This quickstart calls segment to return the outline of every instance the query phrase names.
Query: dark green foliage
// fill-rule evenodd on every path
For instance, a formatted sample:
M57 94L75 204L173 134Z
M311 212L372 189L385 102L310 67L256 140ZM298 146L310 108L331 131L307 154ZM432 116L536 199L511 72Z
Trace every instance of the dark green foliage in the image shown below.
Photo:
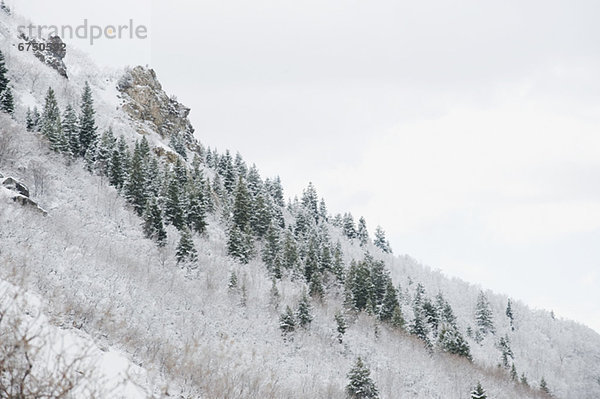
M71 154L76 157L80 155L79 129L77 116L75 111L71 105L67 105L63 114L62 127L63 133L69 143L70 149Z
M304 293L298 305L296 313L296 318L300 327L306 328L309 326L313 319L311 312L311 308L308 296Z
M357 237L361 246L365 246L369 241L369 236L364 217L360 217L358 224L357 235Z
M283 266L287 269L293 270L297 267L299 262L299 258L297 246L296 242L292 234L288 231L286 231L284 244L283 251Z
M525 373L522 373L520 379L521 384L526 385L524 386L529 386L529 384L526 376Z
M502 365L505 368L509 368L509 358L514 360L514 355L510 346L510 341L507 335L504 336L506 337L501 337L499 341L497 346L501 353Z
M480 335L483 337L489 333L494 333L495 329L493 323L493 314L489 303L484 293L480 291L477 301L475 314L475 318L479 331Z
M381 320L387 322L391 322L397 309L400 307L396 290L392 282L390 278L387 283L382 305L379 316Z
M551 394L551 392L544 377L542 377L540 383L540 391L541 391L547 394Z
M180 230L183 228L185 219L184 206L183 202L181 184L175 175L171 175L169 179L165 204L165 211L166 219L178 229Z
M316 191L311 181L308 186L304 191L301 202L302 204L315 221L318 221L319 216L318 205L318 197Z
M252 256L254 248L251 235L247 232L240 230L237 226L233 226L230 230L229 235L227 246L228 252L229 255L239 260L240 262L245 264L249 262Z
M170 139L169 146L174 150L182 157L187 160L187 157L185 141L183 135L179 134L175 135L172 135Z
M345 268L343 260L343 256L342 252L341 243L338 241L335 248L333 252L333 258L332 271L335 276L339 282L343 284L345 279L345 274L344 270Z
M250 227L249 226L252 210L251 198L246 186L245 182L240 178L237 185L235 192L235 196L233 208L233 223L236 228L242 231Z
M30 108L28 107L26 114L26 130L30 132L34 131L34 127L33 114Z
M83 157L88 150L97 140L97 134L96 132L97 128L95 122L95 112L93 106L93 101L91 89L87 81L82 94L81 102L79 132L80 152Z
M128 176L125 185L125 197L133 206L135 211L141 216L142 214L147 200L146 195L146 186L147 184L145 170L145 162L139 148L139 143L136 143L129 170Z
M390 279L388 272L383 261L377 261L373 259L370 255L365 255L365 261L370 269L371 278L371 282L373 287L373 297L371 298L374 304L377 309L381 306L386 290L386 288Z
M143 228L145 236L154 240L157 242L159 247L165 246L167 235L165 230L161 211L154 198L152 200L148 202L144 212L144 223Z
M510 373L511 380L516 381L518 381L518 374L514 363L513 362Z
M309 283L309 289L310 295L314 298L320 299L323 298L324 294L324 289L322 283L322 278L321 273L317 271L312 274L311 279Z
M13 115L14 111L14 98L12 93L12 89L8 86L5 91L0 94L0 110L8 114Z
M0 96L8 87L8 85L10 81L7 75L8 70L7 69L5 65L5 58L2 52L0 50Z
M342 313L341 312L337 312L334 317L334 318L336 322L336 329L338 333L338 340L341 344L342 342L342 338L345 333L347 329L347 324L345 319Z
M511 301L512 300L508 299L506 311L505 313L509 321L511 329L513 332L515 330L514 325L514 317L512 309Z
M365 366L360 357L359 357L347 376L349 380L346 390L348 397L354 399L374 399L379 397L378 391L370 376L370 370Z
M53 89L49 87L45 100L45 104L41 122L41 131L44 136L46 136L50 143L50 146L53 150L58 151L62 129L60 117L60 112Z
M116 139L113 133L111 127L101 135L101 136L96 149L95 160L96 168L104 175L108 175L109 170L110 166L110 162L117 143Z
M434 336L437 335L437 332L439 324L439 319L438 310L428 298L424 298L422 305L422 308L425 315L426 321L429 325L434 334Z
M189 229L186 227L181 230L181 237L176 249L176 255L177 263L187 262L192 263L197 261L197 252L194 246L191 233Z
M350 304L355 310L359 311L366 310L369 303L370 305L370 310L373 310L374 304L373 298L374 294L374 289L371 277L371 272L369 267L368 258L367 260L352 263L345 281L345 287Z
M471 399L487 399L487 396L485 391L479 382L478 382L477 386L471 391Z
M273 273L277 262L280 262L281 245L279 236L279 232L277 228L272 224L270 224L265 238L265 245L262 254L262 259L265 263L269 271ZM280 278L281 271L279 269L279 277L276 276L276 278Z
M349 213L345 213L343 217L342 224L342 230L344 234L347 238L352 239L356 237L356 231L353 216Z
M374 245L381 249L384 253L392 253L392 250L389 243L386 239L385 233L381 226L377 226L376 228L374 241Z
M201 235L206 229L207 224L205 218L205 206L204 195L200 185L200 187L193 185L188 189L187 214L187 224L193 231Z
M260 190L253 199L252 213L250 217L250 225L252 230L257 237L263 237L266 233L268 229L271 222L272 216L271 211L271 207L268 201L266 194L261 191Z
M401 308L399 306L394 309L394 310L390 324L395 328L400 328L398 329L404 328L405 322L404 318L402 314Z
M232 271L230 275L229 281L228 284L228 288L231 290L237 289L238 285L238 281L237 274L236 275L235 271Z
M317 272L319 267L319 260L318 256L319 250L318 244L316 236L312 235L310 239L305 259L304 275L308 283L310 283L313 273Z
M296 321L293 314L292 309L287 305L285 312L280 315L279 325L282 332L284 336L290 333L294 332L296 325Z
M470 360L472 360L470 352L470 347L462 335L456 327L444 324L442 327L438 337L438 346L441 351L465 357Z

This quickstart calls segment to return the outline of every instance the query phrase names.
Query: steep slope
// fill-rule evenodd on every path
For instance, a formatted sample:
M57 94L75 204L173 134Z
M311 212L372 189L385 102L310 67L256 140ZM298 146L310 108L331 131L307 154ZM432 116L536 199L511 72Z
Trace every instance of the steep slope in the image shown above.
M23 129L26 105L41 108L48 85L55 88L60 105L77 104L85 81L91 82L99 130L111 128L131 143L144 135L162 158L165 164L178 157L170 146L172 137L182 138L189 154L204 148L193 140L186 109L166 96L152 71L139 67L128 71L99 71L84 56L69 48L65 58L69 80L40 62L33 54L13 49L18 19L0 12L1 50L5 53L17 104L16 122L0 114L1 135L11 138L12 153L0 163L0 173L15 176L33 188L32 196L49 214L45 217L16 203L4 202L0 208L0 277L41 296L46 311L56 325L71 326L92 336L99 345L119 349L148 373L154 397L179 395L183 397L224 398L343 398L347 373L358 355L369 365L382 397L465 398L479 380L492 398L526 398L544 395L511 380L508 371L496 366L502 361L498 345L500 337L509 337L516 367L536 388L543 376L557 398L600 398L600 336L589 329L569 321L555 320L548 312L534 311L514 301L514 332L504 314L508 298L488 292L496 332L480 341L467 337L474 361L426 349L422 341L401 330L391 328L363 312L347 312L349 327L340 344L333 315L344 308L344 289L331 283L323 300L312 300L314 319L309 328L301 329L284 341L279 326L279 316L288 304L294 309L307 287L303 279L290 272L274 282L258 255L245 265L227 256L230 205L224 199L208 217L207 233L193 236L198 255L195 268L183 267L174 259L179 234L173 226L167 226L168 240L163 248L143 236L142 222L130 205L104 177L88 173L83 159L72 160L50 150L44 136ZM337 225L321 221L318 228L326 232L332 242L340 241L346 266L364 258L365 251L386 263L395 285L400 285L403 313L409 324L413 319L412 308L419 282L431 298L441 291L454 310L460 331L476 328L474 317L479 288L421 266L408 257L386 255L373 245L360 246L357 240L348 240ZM296 227L304 210L301 205L279 208L287 227ZM220 171L204 157L201 169L214 183ZM228 288L232 270L239 278L238 288ZM155 98L160 107L149 104L148 98ZM264 240L257 240L257 253L264 245ZM273 283L279 296L272 295ZM136 86L149 86L142 92Z

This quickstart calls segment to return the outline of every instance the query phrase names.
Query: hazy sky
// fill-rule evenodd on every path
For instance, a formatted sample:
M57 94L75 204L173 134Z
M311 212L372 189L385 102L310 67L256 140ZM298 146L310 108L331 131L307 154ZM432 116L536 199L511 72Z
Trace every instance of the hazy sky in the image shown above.
M600 162L600 4L593 1L391 1L324 0L184 1L107 0L100 2L54 0L50 9L47 0L6 1L38 23L57 24L67 23L124 24L131 20L149 26L148 40L103 40L90 47L84 40L72 43L105 65L148 64L155 69L165 89L189 107L198 138L208 145L240 151L250 163L255 162L266 176L281 174L288 195L298 194L311 179L334 213L349 210L357 217L364 215L371 230L379 223L385 228L396 254L406 253L450 276L457 276L589 325L600 332Z

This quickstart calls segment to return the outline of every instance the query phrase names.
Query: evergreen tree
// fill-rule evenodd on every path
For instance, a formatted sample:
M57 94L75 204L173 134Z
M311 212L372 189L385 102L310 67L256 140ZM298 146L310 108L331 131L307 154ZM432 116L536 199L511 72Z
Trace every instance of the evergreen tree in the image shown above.
M187 160L187 157L185 141L183 135L179 134L173 134L170 139L169 146L178 154L184 159Z
M84 156L88 150L97 140L97 134L96 132L97 128L95 122L95 113L93 105L92 91L87 81L82 94L81 100L79 132L79 138L81 155Z
M39 132L41 129L41 116L36 106L34 106L32 113L32 131Z
M227 246L229 255L239 260L240 262L245 264L249 262L252 255L253 249L252 239L249 233L240 230L237 226L233 225L230 230Z
M349 382L346 388L347 393L349 398L358 399L374 399L379 397L378 391L370 376L370 371L363 363L361 358L359 356L354 366L350 371L348 375Z
M319 216L318 205L318 197L316 191L311 181L308 186L303 192L302 200L302 204L306 209L315 221L318 221Z
M512 381L518 381L518 374L514 363L513 363L511 368L510 375Z
M28 107L26 114L26 129L29 133L30 132L34 131L34 127L33 114L30 108Z
M235 191L235 195L233 211L233 222L235 227L242 231L249 227L250 220L252 211L251 199L245 183L240 177Z
M370 304L369 308L373 308L374 305L373 300L373 285L371 279L371 274L368 265L366 261L362 261L357 263L355 261L351 266L345 282L346 286L346 289L350 295L352 307L358 311L367 310L368 304Z
M153 199L147 203L144 213L144 221L143 230L146 237L155 240L158 244L159 247L165 246L167 235L165 230L161 211L155 199Z
M357 235L357 237L361 246L365 246L369 241L369 236L364 217L360 217L358 224Z
M8 85L10 81L7 75L8 71L5 64L5 58L2 52L0 50L0 96L8 89Z
M342 222L342 229L344 234L347 238L352 239L356 237L356 231L354 222L353 217L350 213L345 213Z
M314 298L320 299L323 298L324 294L324 289L322 284L322 280L321 273L317 271L312 274L311 279L309 285L309 289L310 295Z
M70 149L71 154L76 157L80 155L79 131L78 124L77 116L75 111L71 105L67 105L63 114L62 127L63 133L69 143Z
M472 359L470 352L470 348L468 344L462 335L456 327L448 325L443 325L441 329L440 333L438 337L438 346L441 351L465 357L470 360Z
M338 339L339 343L342 343L342 338L345 333L347 329L347 324L345 319L342 313L338 311L335 315L334 317L337 326L336 329L338 333Z
M237 274L236 275L235 271L232 271L230 275L229 281L228 284L228 288L231 290L237 289L238 285L238 281Z
M382 321L389 322L391 321L397 308L400 306L398 300L396 288L393 285L393 284L390 278L387 284L385 293L381 309L379 316Z
M319 267L319 263L318 252L319 252L317 239L315 235L312 235L309 242L308 249L306 253L305 262L304 274L307 282L310 283L313 273L317 272Z
M108 175L111 160L114 149L115 150L117 142L111 127L102 134L102 135L98 143L95 156L95 160L97 169L104 175Z
M505 337L501 337L498 344L498 349L499 349L501 353L502 365L504 368L509 368L509 358L513 359L514 361L514 355L510 346L510 342L508 336L505 335Z
M478 296L475 315L476 322L480 333L482 337L489 333L494 333L495 329L493 323L493 314L489 303L484 293L480 292Z
M529 384L526 376L524 372L521 375L520 381L522 385L529 386Z
M510 326L512 331L514 331L515 330L513 322L514 322L514 318L510 299L508 299L506 311L506 315L509 320Z
M0 94L1 99L0 100L0 109L4 112L10 115L14 115L14 98L12 93L12 89L9 87L7 87L4 92Z
M59 148L59 142L62 129L60 118L60 112L53 89L49 87L45 100L44 110L42 116L42 126L41 130L42 134L48 138L51 148L57 151Z
M276 260L277 260L281 251L280 239L279 238L279 233L276 227L270 224L265 238L265 244L264 248L262 252L262 259L265 264L270 272L273 272Z
M401 308L399 306L394 309L394 310L390 324L395 328L404 328L405 322L404 318L402 314Z
M547 394L551 394L551 392L548 386L547 387L547 382L546 382L544 377L542 377L540 383L540 389L542 392Z
M311 308L309 300L305 292L303 295L298 305L298 308L296 314L296 318L298 321L298 323L301 327L306 328L309 326L313 319L311 312Z
M380 227L382 226L377 226L376 229L375 234L374 245L381 249L384 253L392 253L392 251L389 243L386 239L384 230Z
M319 216L321 220L326 221L327 221L328 217L327 212L327 207L324 198L321 198L319 205Z
M188 190L187 213L187 223L194 232L201 234L206 230L205 205L204 195L201 186L199 187L191 184Z
M471 391L471 399L487 399L487 396L485 391L479 382L478 382L477 386Z
M250 218L250 225L254 233L258 237L263 237L266 233L268 229L271 222L272 215L271 214L271 208L269 204L265 193L260 190L254 199L253 203L252 212Z
M183 229L185 217L184 208L181 193L180 183L175 175L171 175L168 183L167 196L165 202L165 214L168 221L179 230Z
M142 214L147 200L145 188L147 183L145 172L145 163L140 151L139 143L136 143L130 166L129 171L125 185L125 197L133 206L135 211L141 216ZM87 147L86 149L86 155L87 153Z
M288 230L285 235L285 240L283 250L283 266L288 269L292 270L296 268L299 262L299 258L297 246L296 242L292 234Z
M344 266L342 250L341 243L338 241L335 248L333 252L333 260L332 271L335 276L340 283L344 283L345 276L344 275L344 270L345 266Z
M285 336L290 333L294 332L296 326L296 322L292 310L289 306L286 306L285 312L280 315L279 325L283 335Z
M117 188L117 189L121 189L124 183L125 179L125 173L122 162L120 152L116 149L114 149L109 164L109 168L108 175L110 184Z
M190 230L186 227L181 230L181 237L176 249L176 255L177 263L186 262L186 261L192 263L197 261L197 252L194 246Z

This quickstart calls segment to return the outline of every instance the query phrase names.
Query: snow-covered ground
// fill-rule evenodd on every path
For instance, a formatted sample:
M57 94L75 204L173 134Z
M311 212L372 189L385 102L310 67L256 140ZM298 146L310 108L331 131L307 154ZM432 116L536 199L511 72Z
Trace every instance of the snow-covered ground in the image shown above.
M116 135L124 134L130 143L140 137L119 104L115 87L120 71L101 71L84 56L69 47L66 62L70 77L67 81L26 52L19 52L12 46L17 20L0 12L0 49L5 53L15 93L18 125L0 114L0 135L12 135L15 154L0 166L0 174L12 175L28 184L36 201L49 212L46 217L8 201L0 203L0 277L5 290L22 293L22 306L13 305L15 313L27 314L29 307L44 315L32 319L48 339L40 345L45 351L72 356L87 352L97 374L88 383L108 388L121 382L125 376L132 377L115 392L101 397L177 396L189 398L345 398L346 375L358 355L366 361L383 398L465 398L479 380L492 398L527 398L542 395L510 380L507 371L498 367L500 355L497 345L499 337L509 336L518 372L526 374L531 385L537 388L543 376L557 398L600 398L600 336L588 328L570 321L554 319L548 311L533 311L524 304L513 302L516 331L512 331L504 314L508 298L487 291L497 332L479 344L468 338L474 362L439 353L429 353L418 339L375 322L373 318L362 314L352 321L341 345L336 338L334 314L342 308L342 293L332 289L322 303L313 302L314 320L309 329L297 332L292 340L283 341L279 327L279 314L286 305L296 306L305 284L287 277L276 283L280 296L275 303L271 294L272 283L262 262L255 260L244 266L225 255L226 234L218 215L210 215L207 235L194 238L199 255L199 268L191 273L177 266L174 256L177 234L170 226L168 244L162 249L143 237L140 220L113 187L85 170L81 160L72 162L49 150L43 139L22 129L26 106L41 106L48 86L55 88L61 110L68 103L76 105L86 79L93 87L99 130L112 126ZM409 322L412 315L410 301L417 283L422 283L431 298L441 291L456 313L461 331L474 326L475 303L481 288L428 269L408 257L387 256L371 245L368 250L388 265L395 284L400 285L403 295L402 311ZM332 241L341 240L346 263L363 257L365 249L343 237L339 229L328 225ZM236 271L246 292L228 290L229 272ZM44 189L35 186L33 175L37 171L44 175ZM148 136L152 145L168 146L156 135Z

